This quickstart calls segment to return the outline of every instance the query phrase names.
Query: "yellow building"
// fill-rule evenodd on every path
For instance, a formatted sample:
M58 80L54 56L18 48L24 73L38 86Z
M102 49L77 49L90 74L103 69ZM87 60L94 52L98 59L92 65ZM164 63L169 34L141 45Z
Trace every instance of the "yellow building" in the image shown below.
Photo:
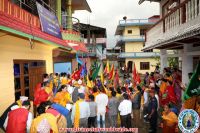
M73 2L66 4L64 10L67 10L70 19L66 20L69 27L65 27L61 30L62 34L62 38L59 38L50 34L43 32L41 22L37 13L36 3L16 1L0 0L0 51L1 55L0 62L0 102L1 100L0 108L0 115L4 112L7 107L21 96L23 95L27 96L33 101L33 95L34 89L37 83L42 82L42 75L45 73L54 73L53 64L56 62L61 62L66 60L70 61L73 59L69 56L68 60L66 55L71 56L76 54L71 54L73 50L73 52L80 49L79 45L83 46L80 37L81 37L80 32L75 30L73 26L71 13L75 10L90 10L86 0L80 4L76 4L80 1L78 0L73 0ZM61 3L66 2L65 0L58 0L56 1L51 1L40 3L42 5L53 13L57 15L59 23L61 24L61 18L66 18L66 15L61 17ZM70 46L70 42L72 44L76 44L77 47ZM69 23L69 22L71 22L71 27ZM56 9L57 13L54 12Z
M118 41L116 46L121 47L121 51L119 55L120 60L121 59L124 59L124 62L119 64L121 68L122 67L126 66L128 72L132 72L134 64L135 62L136 70L141 74L145 74L145 72L151 72L155 70L155 66L157 65L158 61L159 53L158 53L155 51L151 51L143 52L142 50L144 46L145 38L145 34L148 29L149 28L158 20L159 16L153 16L153 17L146 19L128 19L124 18L124 20L120 20L116 30L115 35L118 35L119 37Z

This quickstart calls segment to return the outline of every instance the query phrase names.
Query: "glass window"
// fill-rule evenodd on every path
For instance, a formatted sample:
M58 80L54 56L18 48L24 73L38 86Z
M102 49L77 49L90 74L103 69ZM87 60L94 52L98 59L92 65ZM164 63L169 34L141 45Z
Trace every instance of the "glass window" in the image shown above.
M150 68L150 63L148 62L140 62L140 70L149 70Z
M29 87L29 78L30 77L26 76L24 78L24 85L25 87Z
M21 87L20 78L15 78L14 81L15 86L15 90L19 90Z
M132 30L128 30L128 34L132 34Z
M20 64L14 64L14 76L20 76Z
M28 63L24 63L24 74L28 74L29 73L28 69L29 67Z

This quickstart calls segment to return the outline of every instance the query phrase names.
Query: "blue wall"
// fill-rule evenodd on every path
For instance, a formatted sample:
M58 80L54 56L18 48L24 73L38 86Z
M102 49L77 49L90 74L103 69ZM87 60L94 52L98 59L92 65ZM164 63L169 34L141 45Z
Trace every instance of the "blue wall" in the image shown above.
M72 70L71 67L71 63L69 62L65 62L63 63L55 63L54 66L54 73L58 73L65 72L69 74L73 73L70 71Z

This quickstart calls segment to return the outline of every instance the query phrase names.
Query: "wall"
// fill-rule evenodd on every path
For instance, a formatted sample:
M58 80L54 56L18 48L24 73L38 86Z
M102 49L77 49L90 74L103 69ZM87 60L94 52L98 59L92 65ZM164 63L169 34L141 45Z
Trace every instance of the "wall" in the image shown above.
M1 100L0 109L0 116L6 108L12 103L13 103L15 99L14 92L14 81L13 60L15 59L40 60L45 60L46 62L46 69L47 73L51 73L54 71L53 70L52 49L56 47L55 46L51 46L47 44L44 44L36 42L35 45L34 49L30 49L29 41L30 40L21 38L7 34L8 35L2 36L0 38L0 51L1 55L0 62L0 85L1 83L0 92L0 102Z
M150 72L149 73L154 71L155 70L155 66L157 62L155 59L151 58L136 58L134 59L126 59L126 63L127 65L128 61L133 61L133 64L135 61L136 70L139 72L137 73L145 74L146 72ZM150 70L140 70L140 62L150 62Z
M139 26L128 26L126 27L125 28L125 29L123 33L123 36L127 36L134 35L132 36L136 35L136 36L140 35L140 30ZM132 30L132 34L128 34L128 30Z
M143 44L145 43L141 42L128 42L126 43L125 44L125 52L142 52L141 49L143 48Z

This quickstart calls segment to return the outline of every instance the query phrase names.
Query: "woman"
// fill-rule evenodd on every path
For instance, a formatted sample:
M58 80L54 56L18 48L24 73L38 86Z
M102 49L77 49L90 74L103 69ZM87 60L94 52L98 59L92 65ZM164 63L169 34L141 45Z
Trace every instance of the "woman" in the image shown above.
M177 115L173 112L170 110L170 106L169 105L165 105L164 107L164 111L162 116L163 120L163 129L162 133L174 133L176 132L176 128L178 121Z
M70 95L67 90L67 86L66 85L62 85L58 91L55 97L54 98L53 102L54 100L54 102L59 104L63 106L64 107L65 107L67 103L71 102L71 98Z

